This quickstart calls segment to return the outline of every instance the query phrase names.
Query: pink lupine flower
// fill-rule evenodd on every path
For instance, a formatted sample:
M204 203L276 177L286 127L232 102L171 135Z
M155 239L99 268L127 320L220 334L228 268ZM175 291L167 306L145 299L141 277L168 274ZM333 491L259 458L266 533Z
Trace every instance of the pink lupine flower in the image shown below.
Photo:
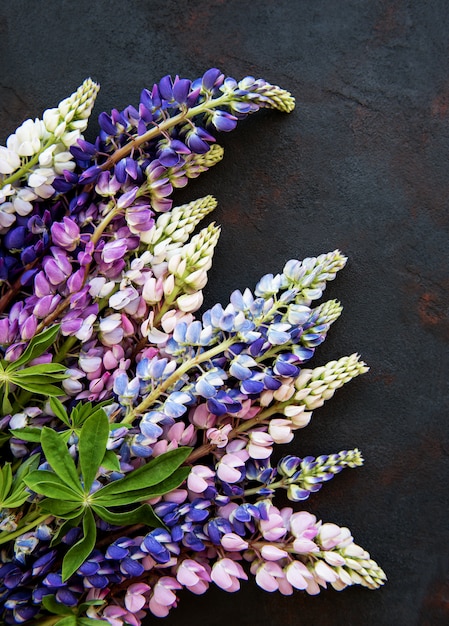
M191 411L189 418L192 423L198 428L205 429L212 428L215 424L217 420L217 416L212 413L207 409L207 403L202 403Z
M105 352L103 356L103 364L106 370L115 370L118 366L119 362L123 359L125 355L122 346L118 345L115 345Z
M265 459L271 456L273 449L272 447L273 439L268 433L260 431L251 431L249 439L250 439L249 443L247 447L248 452L251 458L259 460L260 459Z
M218 448L224 448L228 443L228 435L232 428L231 424L227 424L218 429L216 428L209 428L206 433L207 438L208 438L210 443L214 445Z
M234 551L239 552L248 549L249 545L247 541L243 540L240 536L235 533L225 533L221 538L221 544L227 551L234 552Z
M177 569L176 577L179 583L187 588L196 595L200 595L206 592L211 581L210 572L210 568L206 568L206 566L198 562L191 559L184 559Z
M326 550L330 550L337 546L342 547L353 542L353 539L348 528L344 527L340 527L332 523L325 523L320 527L318 539L321 546Z
M242 406L241 410L233 414L234 417L238 417L242 419L251 419L257 415L260 411L260 407L253 405L252 400L248 399L242 402Z
M288 556L288 552L274 545L267 544L262 547L261 552L262 557L267 561L277 561Z
M195 493L201 493L205 491L214 481L207 482L207 479L213 479L215 475L214 471L206 466L202 465L194 465L187 479L187 485L189 490Z
M135 613L144 607L147 601L145 594L146 593L151 590L150 586L142 582L138 583L132 584L127 588L125 599L124 601L126 607L130 612Z
M141 626L141 621L145 616L145 611L140 611L135 614L131 613L124 608L114 605L110 605L105 608L102 613L102 618L104 618L113 626L122 626L126 625L135 626Z
M284 568L284 572L287 580L291 585L297 589L303 590L307 588L308 581L313 579L313 575L302 562L294 560L290 563Z
M241 565L229 558L223 558L217 561L216 561L212 568L211 575L212 581L218 586L228 592L237 592L240 588L240 579L247 580L248 578Z
M287 528L279 510L275 507L271 505L268 510L268 519L260 519L259 524L260 530L264 538L269 541L276 541L284 536L287 532Z
M182 586L175 578L167 576L162 576L154 586L152 595L149 602L149 608L153 614L159 617L164 617L168 615L170 609L177 606L177 597L173 590L178 590L182 588Z
M220 460L217 466L217 475L220 479L227 483L233 483L237 482L241 479L242 473L238 468L242 467L246 464L238 455L234 454L225 454Z
M304 512L293 514L291 524L291 532L296 537L293 543L293 548L297 554L305 554L319 551L317 544L313 541L318 531L317 527L315 524L317 520L313 521L314 516Z
M279 579L283 579L285 575L280 565L274 562L262 562L256 570L256 581L257 585L266 591L271 592L275 591L279 589Z

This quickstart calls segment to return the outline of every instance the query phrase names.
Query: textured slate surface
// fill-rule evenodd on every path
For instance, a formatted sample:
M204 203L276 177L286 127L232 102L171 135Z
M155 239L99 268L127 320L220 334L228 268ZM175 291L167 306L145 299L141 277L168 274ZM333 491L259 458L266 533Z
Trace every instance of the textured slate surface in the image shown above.
M371 367L369 373L340 392L288 449L299 455L324 453L359 446L367 459L364 468L340 475L305 506L322 519L349 526L356 538L386 570L390 582L376 593L355 587L339 593L330 590L312 598L299 594L289 598L265 593L248 583L238 596L212 591L202 598L184 594L179 608L164 622L167 626L203 623L209 626L239 625L388 626L437 626L449 623L448 434L448 239L449 67L448 42L449 10L446 0L423 3L416 0L261 0L251 3L228 0L198 2L49 0L42 2L11 0L0 4L0 142L26 117L34 117L73 91L89 74L103 85L95 113L138 101L140 90L168 73L194 78L212 65L237 78L251 73L287 88L297 97L297 110L289 116L273 113L256 115L222 141L226 151L224 162L178 195L180 201L213 192L220 202L215 218L224 227L207 291L207 303L224 302L235 287L253 286L260 274L279 270L289 257L301 258L339 248L349 255L349 265L327 293L343 302L345 313L314 360L316 364L358 350Z

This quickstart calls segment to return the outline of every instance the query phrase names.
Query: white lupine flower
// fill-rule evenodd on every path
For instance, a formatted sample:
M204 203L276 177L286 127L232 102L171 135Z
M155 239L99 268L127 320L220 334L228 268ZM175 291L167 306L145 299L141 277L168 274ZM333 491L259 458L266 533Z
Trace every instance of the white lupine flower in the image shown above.
M0 174L10 174L20 167L21 163L20 157L18 156L16 152L3 146L0 146Z
M181 296L177 300L177 307L182 311L187 313L195 311L200 308L203 302L203 295L201 291L191 294L185 294Z
M50 167L53 161L53 154L57 146L56 145L52 145L45 149L39 156L39 165L42 167Z
M41 150L41 140L45 132L45 127L38 119L34 120L28 119L17 129L15 133L9 136L6 143L7 148L13 151L20 156L32 156Z
M34 191L27 187L25 187L18 192L16 196L12 202L15 212L21 216L28 215L32 210L34 206L30 203L38 197L34 192Z

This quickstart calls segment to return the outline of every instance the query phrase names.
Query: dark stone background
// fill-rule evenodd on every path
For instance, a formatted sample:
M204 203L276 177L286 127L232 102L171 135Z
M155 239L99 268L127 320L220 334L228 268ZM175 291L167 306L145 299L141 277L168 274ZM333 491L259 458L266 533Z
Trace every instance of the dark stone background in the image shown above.
M237 596L214 590L199 598L186 592L165 625L258 626L310 624L314 626L431 626L449 624L448 470L448 291L449 11L447 0L351 0L167 1L9 0L0 4L0 142L27 117L35 117L71 93L89 75L102 84L90 131L94 137L97 113L138 101L140 90L169 73L195 78L212 65L237 78L252 74L289 89L297 97L297 109L290 115L262 112L222 139L225 161L177 196L182 201L213 192L220 202L215 219L224 227L206 293L209 306L216 300L225 303L232 289L253 285L262 273L279 271L289 257L301 258L340 248L349 256L348 266L327 292L344 303L344 313L315 359L316 364L359 350L372 370L337 394L287 449L299 455L327 453L358 446L367 460L363 468L343 473L304 506L322 519L349 526L356 538L386 570L389 582L376 592L354 587L339 593L329 590L314 598L299 593L289 598L263 592L248 583Z

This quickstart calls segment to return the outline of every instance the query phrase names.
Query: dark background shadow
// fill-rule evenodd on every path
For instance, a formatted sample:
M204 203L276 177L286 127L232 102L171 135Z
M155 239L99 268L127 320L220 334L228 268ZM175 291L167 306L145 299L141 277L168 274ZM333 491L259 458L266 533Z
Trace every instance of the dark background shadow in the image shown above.
M359 588L307 597L299 593L289 598L263 592L249 582L237 596L212 589L203 597L182 594L179 608L162 623L168 625L311 626L431 626L449 624L448 469L448 404L449 276L448 272L449 188L449 6L445 0L330 0L188 1L44 1L11 0L0 4L0 144L25 118L38 116L75 90L85 77L91 76L102 84L89 134L94 137L99 112L138 103L140 90L170 73L194 79L212 65L239 79L250 73L290 90L298 100L293 114L261 113L244 122L233 134L219 138L225 149L225 161L177 196L179 202L212 192L220 202L214 219L224 227L206 293L207 304L226 302L232 289L252 286L263 273L280 271L287 258L314 256L340 247L349 257L349 264L326 294L342 301L345 312L314 360L314 365L358 350L371 367L370 372L339 392L287 449L300 456L360 447L366 460L364 467L341 475L303 506L323 520L350 526L356 541L365 547L386 571L389 581L383 589L374 592Z

